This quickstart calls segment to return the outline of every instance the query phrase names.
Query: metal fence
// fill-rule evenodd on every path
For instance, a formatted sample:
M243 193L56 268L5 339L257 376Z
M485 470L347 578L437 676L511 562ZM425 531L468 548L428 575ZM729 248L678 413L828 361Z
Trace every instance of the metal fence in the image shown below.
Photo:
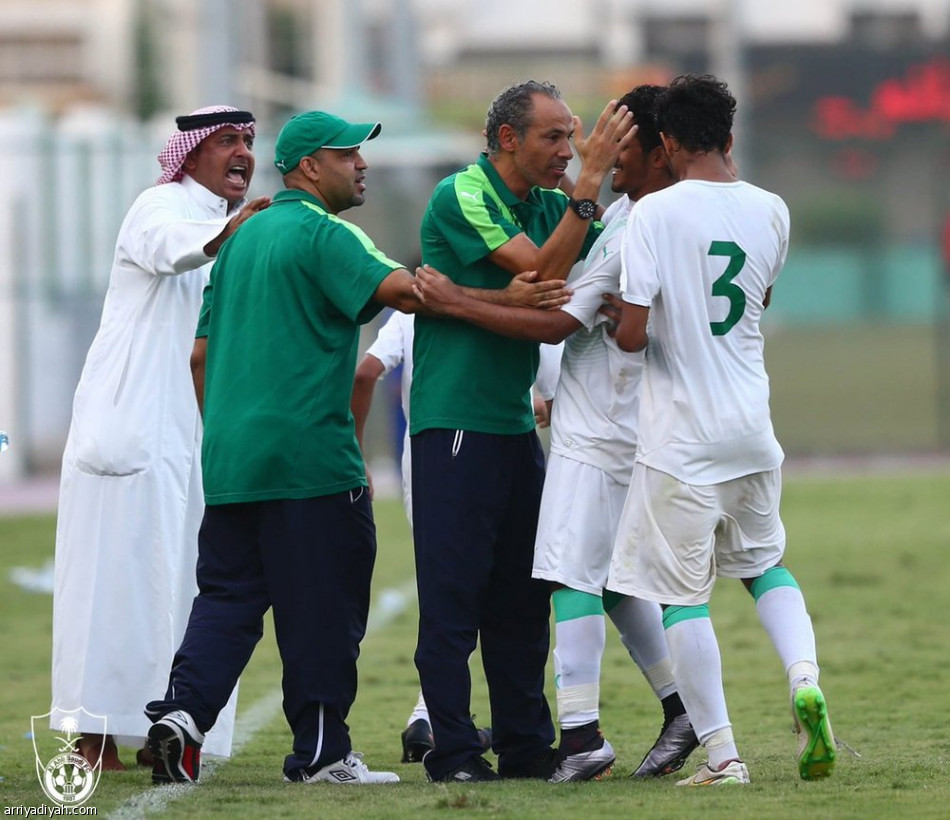
M57 468L70 418L72 397L88 346L96 330L113 256L116 233L130 202L157 177L156 156L167 135L149 127L103 115L83 114L55 123L31 111L0 114L0 364L0 430L8 434L11 446L0 458L0 481ZM796 426L787 447L791 453L844 450L940 449L950 444L950 364L946 277L937 242L858 244L807 246L795 244L793 210L793 244L766 321L775 396L790 396L780 385L806 385L795 350L805 350L830 386L839 383L835 369L868 371L863 389L835 395L836 417ZM347 215L362 226L387 254L411 264L417 259L418 226L429 192L441 176L475 157L477 141L432 141L431 135L408 135L392 138L385 154L370 152L371 194L365 206ZM891 423L884 417L862 437L850 439L832 431L848 429L847 419L868 416L865 404L887 394L895 370L916 373L914 385L904 387L903 403L914 402L915 412L907 415L920 434L895 438L879 433ZM257 142L258 167L252 187L255 194L274 192L281 182L269 163L270 144L265 134ZM893 327L908 328L911 335L904 361L893 360ZM382 407L371 421L370 446L388 447L390 436L372 430L386 424ZM807 345L823 333L838 360L828 361ZM774 407L778 420L799 419L807 411L788 406Z
M160 170L156 160L168 131L98 113L81 114L56 122L32 111L0 111L0 330L0 430L7 432L11 444L0 459L0 482L28 473L58 468L70 418L72 398L89 344L96 331L113 258L116 235L129 205L140 192L153 183ZM418 257L418 225L429 194L440 176L476 155L478 141L430 131L420 135L392 133L365 152L371 167L371 194L367 205L346 215L367 230L386 253L411 265ZM271 164L273 135L259 133L255 148L257 167L252 184L253 195L270 194L281 188L281 179Z

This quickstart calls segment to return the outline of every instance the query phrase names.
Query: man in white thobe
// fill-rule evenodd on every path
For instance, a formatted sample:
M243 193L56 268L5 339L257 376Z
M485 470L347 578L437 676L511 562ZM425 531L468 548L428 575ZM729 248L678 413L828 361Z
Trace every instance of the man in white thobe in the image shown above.
M142 712L142 703L165 686L172 657L184 633L196 587L197 535L203 512L200 454L202 427L189 364L203 291L219 247L245 219L269 204L269 198L245 199L254 168L254 118L249 112L214 105L177 119L178 128L158 158L163 172L156 185L139 195L121 225L100 325L87 356L74 399L72 419L63 459L55 553L51 728L60 729L67 712L78 710L79 750L94 766L101 758L103 769L122 769L115 743L143 748L150 722ZM209 754L230 755L237 690L204 745ZM102 724L89 715L106 716L105 735Z

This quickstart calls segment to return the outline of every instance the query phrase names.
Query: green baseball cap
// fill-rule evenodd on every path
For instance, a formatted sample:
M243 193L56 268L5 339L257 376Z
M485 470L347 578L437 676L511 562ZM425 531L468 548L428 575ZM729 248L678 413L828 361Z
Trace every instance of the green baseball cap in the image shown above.
M283 174L287 174L295 168L303 157L311 154L322 148L343 149L353 148L368 140L375 138L381 131L381 123L366 123L352 124L337 116L321 111L312 111L296 115L287 122L278 135L275 147L275 167Z

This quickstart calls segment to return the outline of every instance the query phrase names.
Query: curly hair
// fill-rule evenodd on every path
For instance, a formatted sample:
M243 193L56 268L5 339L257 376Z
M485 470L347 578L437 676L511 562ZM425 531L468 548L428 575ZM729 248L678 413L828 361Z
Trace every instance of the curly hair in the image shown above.
M618 100L617 106L626 105L629 111L633 113L634 123L638 126L637 137L645 155L661 144L655 116L655 106L658 96L664 91L664 87L656 85L644 84L634 88Z
M510 125L519 139L523 139L532 120L533 104L533 95L541 94L556 100L562 99L561 93L552 83L531 81L510 86L499 93L489 106L486 116L485 132L487 141L487 148L489 155L494 156L500 151L499 134L500 127L505 124Z
M725 151L730 137L737 102L729 92L726 84L711 75L686 75L677 76L656 100L655 111L658 130L679 141L685 150L693 152Z

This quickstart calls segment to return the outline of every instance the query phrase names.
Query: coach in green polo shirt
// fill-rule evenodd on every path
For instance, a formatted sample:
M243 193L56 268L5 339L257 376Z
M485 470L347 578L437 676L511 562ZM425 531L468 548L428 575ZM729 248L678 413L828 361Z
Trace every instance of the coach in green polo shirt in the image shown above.
M415 657L436 745L423 761L432 780L473 782L508 777L550 777L557 763L550 711L542 690L549 643L549 585L531 578L534 539L543 478L543 455L536 436L530 394L538 363L538 344L505 338L454 319L418 316L415 325L411 428L414 536L420 608L419 640ZM594 221L601 183L632 134L628 109L610 102L587 140L555 86L530 81L503 91L490 106L486 123L487 151L476 163L440 182L432 196L421 227L422 259L463 286L500 289L519 271L536 270L541 278L563 278L594 241L602 226ZM497 774L485 760L476 729L470 717L468 660L479 638L492 707L493 749L500 755ZM558 189L573 155L571 137L583 163L571 198Z
M366 234L337 215L364 202L366 164L360 152L361 143L378 135L380 124L352 124L324 112L308 112L291 119L277 136L275 163L287 187L221 248L205 296L193 365L205 423L202 462L207 506L199 537L198 587L186 634L174 660L165 699L148 704L150 746L158 761L153 780L190 781L198 778L201 742L228 698L261 635L263 615L271 605L283 667L283 707L293 733L293 750L284 761L284 775L291 781L369 784L399 781L394 773L371 771L352 748L345 720L357 692L356 660L366 625L376 544L371 505L349 405L360 326L386 305L410 312L418 308L409 271L377 250Z
M335 207L303 189L288 189L275 194L268 218L255 223L252 237L223 248L200 318L198 335L209 335L210 363L205 383L203 460L205 497L208 505L329 495L365 484L363 457L356 443L348 401L358 352L359 326L376 316L385 305L373 298L376 290L391 272L404 267L379 251L361 229L337 217Z

